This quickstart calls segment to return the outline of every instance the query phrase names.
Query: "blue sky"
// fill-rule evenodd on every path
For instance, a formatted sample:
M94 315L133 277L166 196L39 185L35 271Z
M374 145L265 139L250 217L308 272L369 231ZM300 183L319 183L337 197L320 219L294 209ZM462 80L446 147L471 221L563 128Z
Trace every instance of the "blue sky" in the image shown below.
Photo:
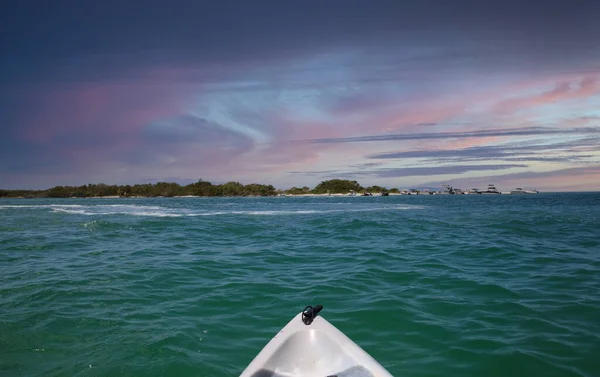
M317 184L324 179L342 178L391 187L438 187L445 182L462 188L483 187L492 182L502 189L521 187L550 191L600 190L600 46L600 4L592 1L564 2L484 2L458 1L260 1L252 2L146 1L142 2L8 1L0 18L0 188L36 188L93 183L128 184L166 180L187 183L201 179L217 182L268 183L280 188Z

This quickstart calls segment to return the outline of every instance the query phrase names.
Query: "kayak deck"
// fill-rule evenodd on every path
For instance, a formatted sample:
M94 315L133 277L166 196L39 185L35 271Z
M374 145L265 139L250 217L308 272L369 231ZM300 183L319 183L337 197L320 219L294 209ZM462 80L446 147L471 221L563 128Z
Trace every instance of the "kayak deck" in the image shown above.
M375 377L369 371L361 367L354 367L344 371L327 376L328 377ZM266 370L260 370L252 375L252 377L288 377L287 375L283 375L272 371ZM315 376L321 376L321 374L316 374Z
M392 377L382 366L344 334L319 315L307 326L302 321L302 312L291 320L262 350L243 372L240 377L326 377L330 376L345 377Z

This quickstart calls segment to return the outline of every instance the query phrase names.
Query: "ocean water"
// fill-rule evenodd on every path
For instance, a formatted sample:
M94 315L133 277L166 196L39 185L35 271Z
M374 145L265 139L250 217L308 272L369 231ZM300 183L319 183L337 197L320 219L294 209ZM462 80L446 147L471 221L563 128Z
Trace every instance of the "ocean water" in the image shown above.
M600 193L551 194L547 195L340 197L91 199L45 200L0 200L0 376L238 376L271 337L308 304L323 304L322 315L360 345L395 376L600 376Z

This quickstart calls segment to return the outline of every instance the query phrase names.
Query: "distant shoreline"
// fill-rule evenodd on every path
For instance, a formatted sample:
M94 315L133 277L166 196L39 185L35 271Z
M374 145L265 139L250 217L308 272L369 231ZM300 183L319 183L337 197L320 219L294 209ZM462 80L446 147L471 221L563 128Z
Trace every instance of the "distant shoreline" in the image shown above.
M192 197L259 197L285 196L296 197L315 197L330 196L334 197L351 196L386 196L409 195L462 195L485 194L536 194L538 190L524 190L519 188L509 192L500 192L491 183L486 190L472 189L466 190L456 189L449 185L443 185L440 191L431 188L415 189L408 189L388 188L381 186L363 186L354 180L333 179L324 181L312 189L306 186L300 187L294 187L285 190L277 189L271 185L259 184L255 183L244 185L238 182L229 182L222 184L213 184L203 180L183 186L173 182L160 182L153 184L120 185L94 184L78 186L57 186L44 190L6 190L0 189L0 198L20 198L24 199L39 198L93 198L97 199L175 197L179 198Z
M175 198L179 199L184 198L195 198L212 197L233 198L246 197L250 198L257 197L278 197L282 198L289 197L295 198L310 197L334 197L338 198L345 197L385 197L379 194L369 195L355 194L357 195L352 195L339 193L331 194L310 194L297 194L261 195L233 195L229 196L225 195L216 196L196 195L166 196L118 196L114 195L110 196L64 197L28 197L18 196L10 197L6 196L0 197L0 199L18 199L22 200L33 199L112 199L142 199ZM537 195L535 194L512 194L509 192L503 192L495 195L485 194L449 194L435 193L431 194L427 193L413 193L409 194L395 193L390 193L385 196L472 196L493 196L500 195L504 196L509 195L526 196ZM587 191L579 191L577 192L549 192L552 193L586 193ZM593 193L597 191L590 191L588 192Z

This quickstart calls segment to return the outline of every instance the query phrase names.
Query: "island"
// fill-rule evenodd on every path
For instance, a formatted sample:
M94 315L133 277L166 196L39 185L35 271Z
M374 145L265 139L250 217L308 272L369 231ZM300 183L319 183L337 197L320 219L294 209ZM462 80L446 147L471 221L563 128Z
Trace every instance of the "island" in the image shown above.
M457 189L447 185L443 185L441 191L428 188L420 189L408 189L388 188L376 185L368 186L363 186L354 180L337 179L325 180L312 189L307 186L290 188L285 190L277 189L272 185L253 183L245 185L239 182L233 181L221 184L215 184L201 179L196 182L183 186L174 182L162 182L142 184L126 185L90 184L79 186L57 186L44 190L12 190L0 189L0 198L119 198L142 197L229 197L252 196L338 196L342 195L357 196L420 195L439 195L448 194L455 195L478 194L527 194L538 193L538 190L524 190L519 188L508 192L500 192L493 185L489 185L487 190L472 189L466 190Z
M12 190L0 189L0 197L15 198L62 198L123 197L158 197L213 196L217 197L224 196L252 196L315 195L347 194L354 192L399 193L399 189L392 189L388 190L384 187L376 186L363 187L356 181L337 179L327 180L322 182L312 189L306 186L301 188L295 187L285 190L277 189L272 185L253 183L245 185L241 183L232 181L222 184L215 184L201 179L194 183L183 186L174 182L158 182L154 184L112 185L102 183L77 186L57 186L44 190Z

